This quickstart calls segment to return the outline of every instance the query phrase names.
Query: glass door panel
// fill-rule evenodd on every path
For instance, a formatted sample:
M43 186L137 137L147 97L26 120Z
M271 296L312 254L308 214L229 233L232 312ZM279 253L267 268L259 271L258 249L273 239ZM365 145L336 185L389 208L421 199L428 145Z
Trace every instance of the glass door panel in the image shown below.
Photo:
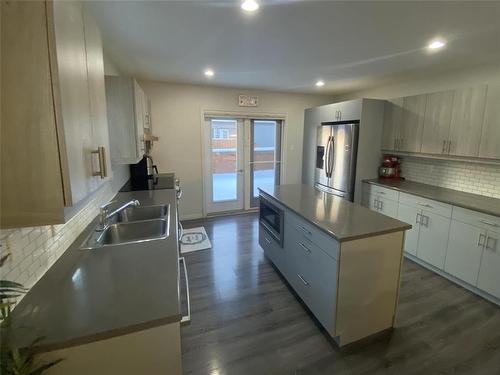
M258 207L258 188L268 189L272 189L275 185L279 185L280 181L281 145L281 121L275 120L251 120L250 141L250 182L251 188L250 207Z
M205 178L207 189L206 209L208 213L236 210L243 209L243 184L242 167L243 163L242 156L243 141L242 122L235 119L214 119L206 120L205 132L206 156L206 174Z

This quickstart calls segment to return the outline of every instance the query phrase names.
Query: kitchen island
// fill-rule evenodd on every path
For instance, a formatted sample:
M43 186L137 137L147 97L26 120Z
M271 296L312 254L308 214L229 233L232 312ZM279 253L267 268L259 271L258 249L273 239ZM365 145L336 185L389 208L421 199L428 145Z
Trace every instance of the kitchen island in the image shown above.
M267 256L338 345L342 346L393 327L397 308L401 269L403 256L404 233L411 225L374 212L356 204L305 185L282 185L269 189L260 189L261 210L260 214L259 242Z

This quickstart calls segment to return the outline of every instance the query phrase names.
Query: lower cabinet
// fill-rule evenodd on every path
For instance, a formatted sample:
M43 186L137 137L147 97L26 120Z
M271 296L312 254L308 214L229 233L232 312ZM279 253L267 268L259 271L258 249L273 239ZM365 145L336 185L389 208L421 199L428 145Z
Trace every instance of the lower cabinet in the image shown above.
M488 230L483 244L484 248L478 278L477 287L498 298L500 298L500 245L499 247L500 239L500 231L497 232Z
M405 252L415 256L417 255L418 240L420 228L418 224L421 210L404 204L400 203L398 209L398 219L404 222L406 222L412 225L411 229L406 231L405 236L405 243L404 248Z
M449 230L451 219L434 213L423 210L420 222L420 226L417 253L417 257L434 266L440 269L444 268L447 246Z
M284 250L276 241L273 236L271 236L263 226L259 224L259 245L263 248L264 252L269 259L276 265L280 271L284 274L286 273L286 267Z
M465 223L459 221L453 220L451 224L447 254L446 253L445 271L458 278L472 285L476 285L480 268L484 242L486 238L486 231L481 228Z
M448 275L467 283L463 285L500 305L500 217L497 217L400 192L398 198L397 219L412 224L412 229L405 232L404 253L423 261L422 265L430 265L444 272L444 276ZM364 205L380 213L380 201L388 198L374 194L374 189L370 189L369 183L364 185Z

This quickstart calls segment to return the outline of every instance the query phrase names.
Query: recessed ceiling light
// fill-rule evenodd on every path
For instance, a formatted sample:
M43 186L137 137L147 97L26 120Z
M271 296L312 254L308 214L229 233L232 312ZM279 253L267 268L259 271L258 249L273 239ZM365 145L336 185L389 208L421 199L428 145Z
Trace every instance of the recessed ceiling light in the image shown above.
M244 11L249 12L253 12L255 11L259 8L259 4L254 0L246 0L242 2L241 7Z
M206 69L204 72L205 76L209 77L213 77L214 75L214 71L211 69Z
M438 40L431 41L427 47L428 49L433 50L439 49L444 47L446 44L447 43L443 40L438 39Z
M325 84L325 82L321 80L319 80L314 84L318 87L323 87Z

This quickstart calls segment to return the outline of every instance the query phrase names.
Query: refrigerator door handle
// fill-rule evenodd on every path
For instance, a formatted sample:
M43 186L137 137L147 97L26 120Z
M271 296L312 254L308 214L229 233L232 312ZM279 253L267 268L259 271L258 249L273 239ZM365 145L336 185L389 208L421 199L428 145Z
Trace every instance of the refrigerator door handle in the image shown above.
M329 152L328 160L329 176L331 178L333 171L334 147L334 136L331 136L329 140L330 145Z
M325 155L324 164L324 168L326 177L328 178L330 177L329 172L329 164L330 146L330 137L329 137L327 142Z

